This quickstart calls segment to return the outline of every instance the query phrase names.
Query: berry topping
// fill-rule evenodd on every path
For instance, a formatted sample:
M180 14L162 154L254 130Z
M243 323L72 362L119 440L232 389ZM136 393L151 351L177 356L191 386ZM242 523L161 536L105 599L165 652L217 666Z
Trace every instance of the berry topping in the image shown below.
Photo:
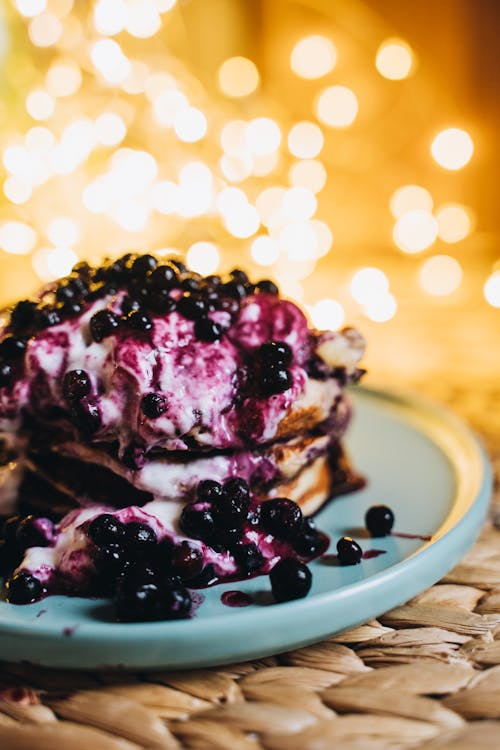
M181 529L183 533L195 539L199 539L209 544L213 538L215 530L215 524L213 515L211 509L207 507L205 503L192 503L185 506L182 511L179 523Z
M190 320L200 320L207 312L207 303L202 297L193 294L189 294L182 297L177 303L177 311L184 317Z
M291 364L293 357L293 352L289 345L284 342L278 341L268 341L261 345L258 351L259 356L265 366L287 367Z
M262 395L265 397L281 393L289 389L293 383L292 377L289 371L280 366L270 366L264 371L259 385Z
M197 292L200 288L201 284L200 279L196 278L192 276L188 276L182 280L180 285L183 290L189 292Z
M91 390L91 383L89 375L83 370L78 369L67 372L64 377L63 384L63 396L69 401L78 400L88 395Z
M309 593L312 582L312 576L308 567L304 564L292 558L286 558L279 561L273 568L270 573L270 579L273 596L277 602L285 602L305 597Z
M183 588L166 588L147 579L142 582L125 580L119 586L114 600L116 616L119 621L130 622L153 621L184 618L189 615L192 603L191 598L187 590Z
M133 311L127 316L126 321L128 325L133 329L137 331L142 331L146 332L151 330L153 326L151 319L146 313L139 309Z
M34 576L24 571L22 571L13 577L7 582L7 600L13 604L25 604L32 603L39 600L44 595L44 589L40 581Z
M217 289L221 284L222 283L221 278L220 276L216 275L210 275L206 277L205 277L204 281L207 288L213 290Z
M382 537L390 534L394 524L394 515L391 509L384 505L375 505L368 509L365 516L365 526L373 537Z
M28 328L33 324L37 307L35 302L28 300L23 300L18 302L12 311L10 320L10 324L13 329L19 331Z
M222 287L223 294L234 299L239 300L243 299L247 294L247 290L245 284L235 279L225 283Z
M155 419L161 416L167 410L167 401L162 395L154 393L148 393L141 400L141 410L145 416L151 419Z
M249 499L249 487L247 482L242 477L230 477L224 481L223 490L224 495L242 501Z
M75 402L72 407L71 412L72 422L83 432L89 434L94 434L100 429L102 421L99 407L85 399Z
M69 301L64 303L60 309L62 316L68 318L72 318L77 316L81 313L83 309L83 305L81 303L74 301Z
M352 565L357 564L361 561L362 555L361 547L350 537L342 537L337 543L337 553L339 562L343 565Z
M242 574L247 575L253 575L261 568L264 562L264 558L255 544L242 544L232 548L232 553L239 568Z
M223 329L220 324L208 318L203 318L195 322L195 335L197 339L201 341L212 342L220 340L223 334Z
M142 277L146 276L149 272L153 271L157 266L157 260L153 256L148 254L144 254L136 258L132 264L131 269L132 276L136 278Z
M122 299L121 310L122 314L126 316L134 310L138 310L141 306L141 304L138 300L133 297L127 295Z
M165 314L175 309L177 303L170 295L168 289L160 289L158 290L153 290L149 295L147 302L147 306L156 313Z
M134 559L144 559L152 554L157 544L157 538L156 534L152 528L144 523L136 522L130 522L125 525L124 530L124 535L122 542L124 547Z
M170 264L176 267L179 273L187 273L188 269L185 264L176 258L169 258L168 261Z
M101 514L93 519L90 523L88 527L87 533L92 542L99 547L104 547L111 544L119 543L124 534L124 526L116 517L111 514Z
M187 541L183 541L178 545L174 547L171 553L171 567L174 574L179 576L182 580L187 581L200 574L203 568L204 562L203 554L200 548Z
M315 521L311 518L304 518L299 534L293 541L293 549L302 557L308 558L320 554L326 550L329 541L327 536L318 532Z
M169 265L160 265L152 272L148 279L148 283L154 290L168 290L174 287L177 282L177 275L173 267Z
M38 309L35 316L35 324L43 329L49 327L57 325L61 322L61 318L59 313L57 309L48 305Z
M213 480L202 480L197 487L197 496L200 500L213 501L217 501L221 497L223 492L223 488L221 484Z
M245 523L249 506L249 497L236 493L232 494L225 490L221 498L217 500L213 507L213 514L216 521L217 525L226 529L237 530Z
M97 342L99 342L113 333L118 329L120 322L119 317L110 310L101 310L93 315L90 321L90 329L93 339Z
M53 537L53 524L48 518L37 518L32 515L28 515L19 523L16 533L16 540L20 549L23 550L33 547L45 547L51 544Z
M131 562L127 554L119 544L109 544L98 549L93 558L94 563L97 573L101 579L99 582L102 586L103 591L107 591L111 590L117 578L125 573L131 566Z
M261 504L260 521L262 528L271 533L278 539L291 539L295 537L301 529L303 520L301 509L296 503L289 499L285 498L276 498L271 500L266 501Z
M270 280L266 279L259 281L256 285L256 289L261 293L277 296L279 293L279 289L275 283Z
M26 349L26 342L22 339L12 335L8 335L0 344L0 357L10 360L16 360L21 358L24 356Z
M0 387L8 386L11 381L14 373L14 368L10 363L6 362L0 362Z

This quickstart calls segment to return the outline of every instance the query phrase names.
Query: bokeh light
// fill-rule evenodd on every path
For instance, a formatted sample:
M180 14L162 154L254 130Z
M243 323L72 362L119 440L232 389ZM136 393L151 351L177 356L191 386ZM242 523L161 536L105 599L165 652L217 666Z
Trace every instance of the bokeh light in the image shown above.
M455 258L445 255L436 255L424 261L419 272L419 281L423 290L432 295L437 296L443 296L448 295L455 291L460 285L463 276L463 272L460 264Z
M53 97L67 97L72 95L77 92L81 85L82 81L82 74L80 69L76 63L70 59L63 59L53 63L47 72L45 79L47 90Z
M279 148L281 141L281 131L277 122L271 118L263 117L253 119L248 124L245 131L245 145L252 154L259 155L267 155L273 153Z
M192 270L203 275L213 274L218 268L220 261L220 255L218 249L212 242L200 241L192 244L187 253L187 261Z
M420 252L428 248L435 242L438 232L438 225L436 220L430 212L420 209L416 209L403 214L396 223L393 233L393 239L398 248L407 253L411 254Z
M322 77L329 73L334 68L337 58L337 53L334 45L332 41L326 37L319 35L313 35L304 38L297 42L292 51L290 61L291 68L294 73L300 77L307 79L317 79Z
M22 255L30 253L35 245L37 237L36 232L29 226L23 222L15 221L7 221L0 225L0 248L9 254Z
M314 193L319 193L325 186L327 179L327 172L322 162L318 160L308 159L295 162L290 168L289 173L289 181L294 186L304 187L310 190Z
M352 297L360 304L367 304L380 298L387 294L389 290L389 282L385 273L380 269L373 267L365 267L355 272L350 283L350 289Z
M345 314L344 309L339 301L329 298L320 300L310 307L309 312L313 323L318 330L335 330L340 328L344 322L345 318Z
M53 115L55 108L55 101L51 95L42 89L36 89L29 94L26 100L26 108L29 115L34 119L38 121L48 120Z
M296 187L288 189L283 197L282 210L287 218L297 220L305 220L311 218L316 211L317 205L317 201L313 192L303 187Z
M324 141L324 136L319 126L312 122L304 121L295 124L291 129L288 135L288 147L291 154L300 159L312 159L318 155L323 147Z
M40 14L46 9L47 4L47 0L15 0L16 7L21 14L26 17L30 18Z
M366 316L368 318L374 322L382 323L391 320L395 315L397 311L397 302L395 297L390 293L388 293L372 299L364 305L363 309Z
M390 80L401 80L406 78L413 72L415 63L413 51L408 43L401 39L391 38L383 42L380 46L376 54L376 68L382 76Z
M496 308L500 308L500 270L495 270L489 277L485 283L484 288L484 294L485 298L490 305Z
M57 217L50 221L47 228L47 237L55 246L69 246L73 245L78 241L80 234L79 228L75 221L68 217Z
M188 143L193 143L202 139L206 134L208 126L207 120L205 114L200 110L194 107L186 107L177 111L174 117L173 126L176 134L181 141Z
M390 199L390 209L394 218L399 218L406 212L418 209L430 212L433 210L433 198L428 190L418 185L406 185L397 189L392 195Z
M464 167L471 159L474 151L474 144L472 138L466 131L456 128L450 128L440 132L433 140L431 146L431 153L436 162L445 169L452 170L458 170Z
M227 96L237 98L244 97L251 94L258 88L259 82L259 73L257 67L250 59L241 56L237 56L225 60L220 67L218 73L218 85L222 92Z
M350 126L354 121L357 115L359 107L357 98L355 94L350 88L344 86L337 85L325 88L319 96L316 103L316 112L318 119L326 125L333 128L344 128Z
M52 46L60 39L63 29L61 21L53 14L48 12L44 12L33 17L29 25L29 35L31 40L34 45L43 48Z
M254 239L251 246L251 257L256 263L262 266L268 266L272 265L277 261L280 254L280 249L278 244L274 239L267 235L260 235Z
M282 228L279 234L279 243L280 247L287 255L290 261L305 261L314 258L317 250L317 239L315 231L308 222L302 221L293 221Z
M448 243L453 243L458 242L464 239L470 234L472 227L472 220L470 212L466 207L460 204L452 203L441 205L436 211L435 216L438 226L438 234L439 238Z

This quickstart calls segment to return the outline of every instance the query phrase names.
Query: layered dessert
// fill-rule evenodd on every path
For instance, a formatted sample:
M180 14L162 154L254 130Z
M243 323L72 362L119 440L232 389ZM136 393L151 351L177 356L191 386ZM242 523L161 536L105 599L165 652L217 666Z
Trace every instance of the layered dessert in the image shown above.
M141 589L148 619L183 616L190 612L190 589L269 572L283 559L309 560L321 551L322 539L311 517L331 497L357 488L363 482L352 470L341 444L352 413L344 387L360 378L364 339L353 327L334 332L312 330L299 307L280 297L278 288L269 279L253 284L244 271L234 270L227 276L199 276L177 259L159 260L150 255L129 254L96 268L80 262L69 276L42 290L39 300L22 300L12 310L0 338L0 434L3 458L0 512L4 518L0 556L0 573L7 578L7 597L13 604L33 601L51 593L116 596L118 619L126 619Z

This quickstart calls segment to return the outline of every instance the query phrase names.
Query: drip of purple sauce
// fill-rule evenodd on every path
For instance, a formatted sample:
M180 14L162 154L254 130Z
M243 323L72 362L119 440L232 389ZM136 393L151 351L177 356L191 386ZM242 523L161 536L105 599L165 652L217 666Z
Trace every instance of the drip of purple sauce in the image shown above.
M381 555L386 554L386 550L373 549L369 549L369 550L364 551L362 557L364 559L369 559L377 557Z
M390 532L390 536L407 539L415 539L425 541L429 541L433 538L431 535L424 535L414 534L399 532Z
M221 600L222 604L232 607L243 607L251 605L254 601L252 596L241 591L234 590L224 592L221 596Z

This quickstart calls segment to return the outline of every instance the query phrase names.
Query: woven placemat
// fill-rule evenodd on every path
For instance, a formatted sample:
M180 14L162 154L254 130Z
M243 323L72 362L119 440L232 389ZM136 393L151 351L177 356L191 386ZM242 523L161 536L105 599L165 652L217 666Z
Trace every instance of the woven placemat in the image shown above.
M500 748L500 499L498 490L493 500L491 515L479 541L466 558L438 584L374 621L312 646L258 661L187 672L126 673L59 671L23 665L0 664L0 750L120 750L188 748L195 750L394 750L401 748L472 750ZM484 434L496 473L499 477L500 451L491 420L498 419L498 389L483 388L481 402L461 400L461 412ZM438 394L456 407L456 391ZM488 417L488 429L481 430L481 422Z

